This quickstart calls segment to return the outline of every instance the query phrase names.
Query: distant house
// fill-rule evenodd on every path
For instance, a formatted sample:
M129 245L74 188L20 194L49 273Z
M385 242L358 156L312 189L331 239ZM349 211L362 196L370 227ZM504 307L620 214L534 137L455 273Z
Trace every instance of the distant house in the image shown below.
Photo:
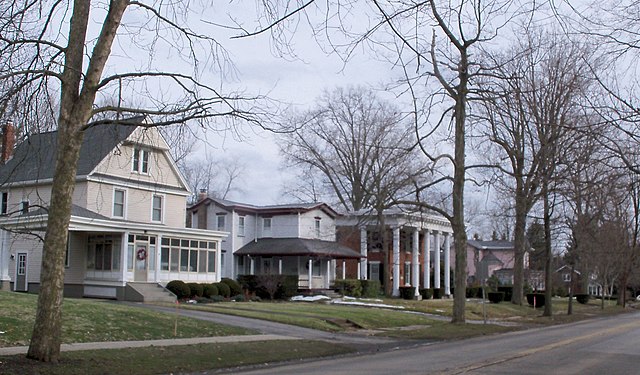
M68 234L64 288L65 295L75 297L97 297L141 301L153 299L158 286L174 279L197 282L212 282L220 280L220 244L226 232L185 228L186 199L191 193L170 155L167 143L155 128L146 126L142 118L127 120L127 125L115 122L88 128L81 147ZM14 125L8 124L3 127L3 162L0 168L0 193L2 201L0 216L0 276L3 289L34 292L39 290L43 237L47 222L58 135L56 131L30 135L13 150Z
M400 287L415 287L414 292L417 296L420 288L443 288L443 295L451 295L451 270L454 263L451 257L452 231L450 223L442 217L432 215L409 213L395 209L384 211L384 230L388 239L385 247L377 215L369 211L355 212L342 215L337 218L338 242L359 251L362 256L358 265L354 260L345 266L347 277L374 280L379 280L383 286L388 285L393 295L398 297ZM385 279L385 266L387 271Z
M311 203L258 206L209 197L205 195L200 196L198 202L188 208L188 225L195 228L207 228L230 232L230 236L222 243L222 276L232 278L247 274L271 274L298 275L298 285L300 289L328 289L332 287L336 277L337 264L349 259L360 259L360 254L336 242L335 220L338 214L325 203Z
M488 241L478 240L467 240L467 275L469 284L483 284L486 280L495 275L503 285L509 285L513 284L513 271L515 256L514 245L512 241L502 240L492 240ZM524 270L528 269L528 253L526 252L524 256Z

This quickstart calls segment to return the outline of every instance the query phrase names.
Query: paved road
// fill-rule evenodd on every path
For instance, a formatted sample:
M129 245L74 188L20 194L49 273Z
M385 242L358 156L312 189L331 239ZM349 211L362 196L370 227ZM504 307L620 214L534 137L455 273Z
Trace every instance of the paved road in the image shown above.
M461 374L602 374L640 374L640 313L631 313L570 324L451 342L429 344L413 348L363 355L273 367L244 372L243 374Z

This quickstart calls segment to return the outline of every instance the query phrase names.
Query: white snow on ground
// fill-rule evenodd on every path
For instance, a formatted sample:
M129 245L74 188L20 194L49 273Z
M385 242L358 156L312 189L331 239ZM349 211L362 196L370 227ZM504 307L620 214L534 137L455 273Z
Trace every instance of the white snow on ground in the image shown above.
M290 299L290 301L296 301L313 302L323 300L331 300L331 298L323 295L311 296L306 296L298 295L300 296L295 296Z
M357 301L353 301L336 299L331 301L332 304L349 305L363 306L372 307L376 307L394 309L404 309L404 306L398 306L376 303L370 303Z

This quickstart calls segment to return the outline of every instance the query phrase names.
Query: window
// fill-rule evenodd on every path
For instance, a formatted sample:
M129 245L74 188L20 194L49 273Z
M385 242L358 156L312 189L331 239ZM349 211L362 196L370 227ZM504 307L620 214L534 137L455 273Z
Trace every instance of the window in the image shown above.
M20 207L21 213L22 214L27 214L29 211L29 206L30 204L29 200L24 199L21 203L21 209Z
M1 201L1 209L0 214L5 215L8 213L8 192L2 192Z
M315 235L318 239L320 237L321 229L321 219L316 217L315 220Z
M263 236L271 236L272 220L271 218L263 218Z
M216 224L217 230L222 231L226 230L225 229L225 218L226 216L222 214L218 214L216 217L217 222Z
M173 272L208 273L216 272L215 267L215 262L217 243L213 242L190 240L163 237L160 253L160 270Z
M244 236L245 234L245 217L243 216L239 216L238 219L238 236Z
M87 264L87 269L92 269L98 271L116 271L120 269L120 236L104 235L97 235L95 236L89 236L88 241Z
M162 222L163 202L163 197L159 195L153 195L152 204L152 221L161 222Z
M150 151L143 149L139 148L135 148L133 153L132 170L134 172L145 174L149 174L149 161Z
M113 199L113 208L112 217L119 217L124 218L125 208L125 197L126 193L125 190L115 189Z
M405 285L410 285L411 283L411 263L409 262L405 262L404 267L404 281Z
M569 273L564 273L563 276L563 281L566 282L571 282L571 274Z

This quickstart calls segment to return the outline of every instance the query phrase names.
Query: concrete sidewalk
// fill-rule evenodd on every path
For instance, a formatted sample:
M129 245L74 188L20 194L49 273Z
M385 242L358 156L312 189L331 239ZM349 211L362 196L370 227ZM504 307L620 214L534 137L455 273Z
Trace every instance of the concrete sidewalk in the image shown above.
M264 334L262 335L250 335L188 338L137 341L92 342L88 343L61 344L61 351L72 351L93 350L112 349L133 348L159 346L170 346L200 344L263 341L286 340L295 340L300 339L295 337L271 334ZM26 354L28 350L28 346L20 346L18 347L8 347L0 348L0 356Z

